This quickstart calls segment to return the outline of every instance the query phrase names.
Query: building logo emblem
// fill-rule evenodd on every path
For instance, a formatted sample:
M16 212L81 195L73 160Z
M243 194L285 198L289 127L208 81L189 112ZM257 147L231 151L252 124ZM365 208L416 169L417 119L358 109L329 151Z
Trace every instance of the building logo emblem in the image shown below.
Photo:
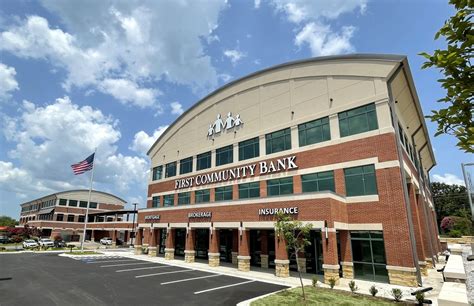
M213 135L218 134L224 131L225 130L229 130L235 128L237 128L243 125L243 121L241 119L239 114L237 114L235 118L233 117L231 112L227 113L227 118L223 121L220 114L218 114L216 119L214 123L209 125L209 127L207 135L208 137L212 137Z

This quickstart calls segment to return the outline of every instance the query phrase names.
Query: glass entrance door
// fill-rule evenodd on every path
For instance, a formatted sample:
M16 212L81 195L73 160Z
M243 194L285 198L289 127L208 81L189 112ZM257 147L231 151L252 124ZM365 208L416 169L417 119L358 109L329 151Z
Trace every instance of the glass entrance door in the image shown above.
M165 252L166 239L167 235L167 230L166 228L162 228L160 232L160 234L158 244L158 253L160 254L164 254Z
M198 258L204 259L208 259L209 239L209 229L196 229L195 232L195 257Z
M226 262L232 262L232 255L233 235L233 231L230 229L220 229L219 232L220 237L219 238L219 242L220 260Z
M184 256L185 245L186 235L186 230L184 229L175 229L175 241L174 239L175 245L175 256Z
M307 246L305 250L306 262L306 269L307 273L319 274L323 274L322 263L323 265L323 257L322 246L321 231L310 231L310 237L311 245Z

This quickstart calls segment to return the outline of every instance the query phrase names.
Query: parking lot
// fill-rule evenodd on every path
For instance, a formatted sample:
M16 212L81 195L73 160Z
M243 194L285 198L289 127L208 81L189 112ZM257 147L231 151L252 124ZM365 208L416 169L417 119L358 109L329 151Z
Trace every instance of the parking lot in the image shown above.
M242 301L285 288L283 286L242 278L156 263L137 260L119 256L104 256L100 258L86 257L76 260L52 254L14 254L0 256L0 279L8 278L0 281L0 305L23 305L27 304L44 305L153 305L159 304L170 305L234 305Z

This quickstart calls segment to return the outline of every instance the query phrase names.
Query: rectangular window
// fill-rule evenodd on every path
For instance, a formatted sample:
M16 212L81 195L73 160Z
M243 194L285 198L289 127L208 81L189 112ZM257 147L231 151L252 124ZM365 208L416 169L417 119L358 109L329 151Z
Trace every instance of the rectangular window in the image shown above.
M299 145L304 146L325 141L330 140L330 132L329 117L322 118L302 124L298 125Z
M73 207L77 207L77 200L69 200L69 206Z
M293 194L293 177L287 177L289 178L284 178L269 180L267 182L267 195L270 196L276 196L280 195Z
M97 204L98 206L97 202L90 202L89 207L89 208L96 209L97 209Z
M375 169L374 165L367 165L363 166L348 168L344 169L346 192L346 196L355 196L370 195L377 194L377 187L375 173Z
M224 186L226 187L221 187L215 188L215 200L216 202L221 201L228 201L232 200L233 187L231 186Z
M87 208L87 201L80 201L79 203L79 207L86 208Z
M253 198L257 198L260 197L260 183L258 182L254 182L250 183L238 184L239 192L239 199Z
M56 216L56 220L59 221L63 221L64 215L62 214L57 214Z
M74 222L74 215L68 215L67 221L70 222Z
M153 181L158 180L160 180L162 177L163 167L161 164L160 166L154 167L153 170Z
M217 149L216 152L216 166L218 166L228 164L233 162L233 145L230 145L225 147Z
M201 170L206 169L211 167L211 153L210 151L208 152L197 155L197 170Z
M245 141L239 142L239 161L257 157L259 156L259 137L256 137Z
M67 199L60 199L59 201L59 205L64 206L68 205L67 204Z
M377 129L378 127L376 111L374 102L371 104L349 110L338 114L340 131L340 136L343 137L352 135L373 130Z
M197 204L202 203L206 203L210 202L210 190L208 189L204 189L206 190L196 190L195 193L195 203Z
M193 164L193 157L191 157L184 159L180 160L180 169L179 173L182 174L184 174L192 172Z
M167 164L166 163L165 170L165 178L172 177L176 175L176 162L172 162Z
M163 198L163 206L165 207L174 206L174 194L169 194L171 195L164 195Z
M354 278L380 282L389 282L386 266L386 261L384 244L383 233L381 232L372 232L366 231L364 232L350 232L351 238L351 244L354 268Z
M83 223L85 222L85 216L82 215L78 217L78 222Z
M301 176L302 186L302 193L308 192L331 191L335 192L334 171L327 171L325 172L316 173L304 175Z
M291 149L291 132L290 128L285 128L287 129L280 130L272 133L266 134L265 139L266 137L266 154L269 154L278 152Z
M190 192L183 192L178 194L178 205L186 205L190 204Z
M160 197L158 196L153 196L152 199L152 206L153 208L160 207Z

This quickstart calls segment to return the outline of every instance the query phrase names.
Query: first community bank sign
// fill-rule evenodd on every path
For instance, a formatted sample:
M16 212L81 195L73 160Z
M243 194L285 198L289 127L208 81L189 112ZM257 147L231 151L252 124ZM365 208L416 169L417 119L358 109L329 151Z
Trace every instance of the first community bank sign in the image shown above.
M189 188L194 186L198 186L232 180L255 176L256 173L263 174L267 174L290 170L297 169L298 167L295 162L297 156L290 156L271 161L263 161L261 162L234 168L217 171L205 174L202 174L187 178L175 180L175 189Z

